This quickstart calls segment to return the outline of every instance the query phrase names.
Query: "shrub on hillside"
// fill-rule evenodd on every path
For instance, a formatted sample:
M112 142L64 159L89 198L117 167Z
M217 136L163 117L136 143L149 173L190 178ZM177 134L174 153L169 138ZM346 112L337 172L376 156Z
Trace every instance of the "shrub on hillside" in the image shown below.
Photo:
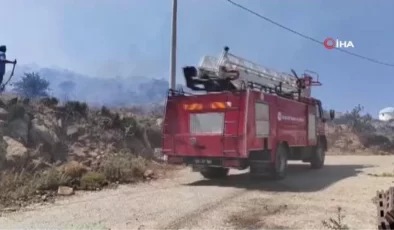
M14 91L21 95L29 98L44 97L48 96L48 92L50 83L46 80L41 77L38 73L33 72L31 73L25 73L21 80L15 83L14 84Z
M105 175L103 173L97 172L89 172L87 173L81 177L80 186L79 188L85 190L95 190L100 189L107 184L107 180Z
M109 181L114 182L124 183L128 183L136 181L144 177L143 175L147 168L147 163L145 159L141 157L137 157L127 153L122 153L122 154L111 156L104 160L101 165L99 171L103 173Z
M358 133L367 132L371 132L376 131L375 127L372 124L372 116L368 113L363 115L361 114L364 109L364 107L360 105L355 106L351 111L346 113L335 122L339 123L343 123L349 126L353 131Z
M70 114L78 114L84 116L86 116L88 111L88 107L87 103L83 102L75 101L69 101L65 103L65 107L66 111Z
M374 121L371 115L367 113L365 114L361 114L364 109L362 105L358 105L349 112L346 113L342 116L334 120L332 124L341 125L345 125L349 128L351 132L357 136L361 144L365 148L372 148L376 150L385 151L389 151L389 152L394 150L394 144L387 134L387 132L382 132L382 128L388 128L387 124L379 125L379 121ZM336 126L337 133L333 134L334 138L331 137L331 142L336 139L341 140L340 136L343 135L341 126Z

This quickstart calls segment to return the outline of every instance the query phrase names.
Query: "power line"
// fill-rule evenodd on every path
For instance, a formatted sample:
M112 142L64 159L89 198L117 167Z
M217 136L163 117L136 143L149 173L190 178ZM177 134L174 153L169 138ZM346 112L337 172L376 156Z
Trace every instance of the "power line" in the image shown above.
M246 7L231 0L227 0L228 2L237 7L264 20L269 22L290 32L309 40L316 43L324 46L324 42L318 40L307 35L303 34L283 25L268 18ZM350 55L378 64L384 65L387 66L394 67L394 64L384 62L368 57L351 52L340 48L334 47L337 50Z

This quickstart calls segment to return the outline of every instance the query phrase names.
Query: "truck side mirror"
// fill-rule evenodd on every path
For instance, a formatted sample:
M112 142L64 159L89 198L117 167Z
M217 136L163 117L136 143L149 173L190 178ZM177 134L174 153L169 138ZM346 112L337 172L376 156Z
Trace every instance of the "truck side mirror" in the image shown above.
M332 120L335 118L335 111L334 110L330 110L329 113L331 121Z

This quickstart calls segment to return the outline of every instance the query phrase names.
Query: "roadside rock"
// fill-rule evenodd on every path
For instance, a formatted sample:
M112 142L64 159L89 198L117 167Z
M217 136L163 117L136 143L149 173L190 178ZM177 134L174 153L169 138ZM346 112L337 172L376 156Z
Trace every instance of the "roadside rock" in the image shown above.
M38 119L34 118L31 123L31 128L29 132L32 142L36 146L43 144L43 150L51 155L52 161L59 161L64 162L67 158L68 148L65 143L61 141L54 127L50 128L46 125L39 121Z
M6 120L8 117L8 113L9 115L8 111L3 108L0 107L0 120Z
M147 169L144 173L144 179L153 179L154 175L154 174L153 170L148 169L148 171Z
M75 125L71 125L67 127L66 132L67 137L71 140L77 140L78 138L79 137L84 134L85 131L83 127L81 126Z
M10 137L4 135L3 140L5 141L7 145L6 152L6 156L5 156L7 163L8 166L19 167L23 167L26 163L29 157L28 150L23 144Z
M44 142L50 145L50 146L54 146L59 142L59 138L56 133L52 130L48 128L44 125L40 123L38 119L33 119L31 123L30 137L31 136L33 141L36 143Z
M24 141L22 142L26 144L28 143L29 133L29 129L30 119L28 115L26 113L25 116L22 118L18 118L9 122L7 125L7 134L11 137L19 141Z
M59 186L58 189L58 195L67 196L73 195L74 193L74 189L70 187L66 186Z
M76 126L70 126L66 128L68 129L67 130L66 133L68 137L72 137L77 135L79 131L79 128Z

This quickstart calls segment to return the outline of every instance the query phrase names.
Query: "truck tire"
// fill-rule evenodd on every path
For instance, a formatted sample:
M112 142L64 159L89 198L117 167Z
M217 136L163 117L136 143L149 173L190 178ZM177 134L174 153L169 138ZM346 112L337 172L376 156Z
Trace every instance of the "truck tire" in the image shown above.
M288 153L287 148L283 145L282 144L277 147L275 157L275 161L271 169L271 173L270 177L275 180L281 180L285 178L286 176L287 169Z
M219 179L227 177L228 173L229 173L229 169L228 168L214 167L206 167L200 172L203 177L207 179Z
M319 144L318 144L310 162L311 168L314 169L320 169L324 166L325 158L325 150L323 145Z

